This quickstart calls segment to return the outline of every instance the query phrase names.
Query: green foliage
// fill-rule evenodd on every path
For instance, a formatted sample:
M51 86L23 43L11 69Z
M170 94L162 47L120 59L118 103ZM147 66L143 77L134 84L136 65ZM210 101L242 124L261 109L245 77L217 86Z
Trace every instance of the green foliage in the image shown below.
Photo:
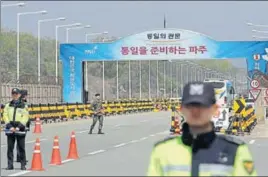
M34 82L37 80L38 70L38 61L37 46L38 42L36 37L34 37L30 34L24 33L20 33L20 71L21 79L26 78L22 76L27 76L28 82ZM3 80L7 82L14 82L16 77L17 62L16 58L17 58L16 32L10 31L4 31L3 29L1 36L1 40L0 57L1 55L0 62L0 72ZM55 41L48 38L43 38L41 41L41 74L42 78L55 75Z

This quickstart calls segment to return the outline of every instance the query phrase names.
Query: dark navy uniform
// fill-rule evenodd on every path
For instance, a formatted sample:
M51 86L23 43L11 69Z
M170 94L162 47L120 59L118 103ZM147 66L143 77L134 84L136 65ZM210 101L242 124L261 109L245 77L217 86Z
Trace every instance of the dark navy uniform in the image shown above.
M247 145L244 142L237 138L223 135L218 135L213 131L203 134L201 134L194 138L189 131L188 124L184 122L183 129L183 133L181 137L171 137L157 143L154 148L152 153L148 172L148 176L257 176L256 170L255 170L252 158Z
M252 157L248 147L242 140L230 136L220 135L215 134L215 128L213 122L209 122L210 117L203 117L199 121L205 120L200 124L195 124L193 117L196 119L200 118L197 114L193 114L189 120L185 117L186 121L183 125L182 130L182 136L171 137L157 143L154 147L151 156L148 172L148 176L257 176ZM207 111L212 109L216 102L214 89L211 85L198 82L188 84L184 87L182 101L182 106L185 111L189 113L194 110L203 111ZM200 129L203 128L203 132L194 132L196 127Z
M6 104L4 109L3 118L6 125L7 144L8 146L7 152L8 160L8 165L7 169L9 170L14 169L13 164L13 153L15 141L17 140L19 152L20 156L19 156L21 164L21 168L22 170L26 170L25 166L26 164L25 144L26 126L27 123L29 119L29 113L27 107L23 101L19 100L12 100L12 101ZM20 94L18 88L17 90L16 88L12 90L12 94Z
M25 104L27 107L27 98L26 98L28 94L28 91L26 90L20 90L21 95L21 99ZM17 162L21 162L19 147L18 142L17 144L17 148L16 146L17 152L17 156L16 160ZM30 120L30 118L26 124L26 131L30 131L30 122L31 124ZM26 163L28 162L26 159Z

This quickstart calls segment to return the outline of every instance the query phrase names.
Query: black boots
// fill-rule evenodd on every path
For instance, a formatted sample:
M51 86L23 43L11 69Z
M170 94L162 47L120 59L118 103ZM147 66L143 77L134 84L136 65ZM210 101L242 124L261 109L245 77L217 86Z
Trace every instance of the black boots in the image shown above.
M100 130L102 129L99 129L98 134L105 134ZM92 134L93 129L90 129L89 133L87 134Z
M21 165L21 170L26 170L26 169L25 165Z
M14 166L9 166L5 169L8 170L13 170L14 168Z
M98 134L105 134L100 130L102 129L99 129Z

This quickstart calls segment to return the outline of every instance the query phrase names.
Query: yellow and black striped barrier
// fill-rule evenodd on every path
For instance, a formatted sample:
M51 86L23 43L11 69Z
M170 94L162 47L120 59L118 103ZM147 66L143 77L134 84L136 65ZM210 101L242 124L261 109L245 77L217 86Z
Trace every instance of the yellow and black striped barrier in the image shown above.
M65 120L74 119L78 118L91 117L93 112L91 110L91 104L73 103L63 103L57 104L30 104L28 105L30 117L31 121L32 120L39 116L42 121L43 119L45 123L58 120ZM125 99L121 100L107 100L103 101L104 112L105 116L129 114L144 112L156 111L164 111L169 110L174 102L169 101L168 99L155 99L157 100L145 99L140 100L134 99L131 100ZM4 104L0 108L1 123L3 123L1 114L3 114ZM155 106L158 104L158 107Z
M171 107L171 113L172 111L171 120L171 125L170 132L173 134L181 134L181 126L182 120L183 118L181 114L179 114L179 110L180 111L178 107L174 105L172 106Z
M229 134L238 135L236 136L242 135L242 137L246 133L250 134L252 130L253 130L257 123L257 119L254 108L250 105L244 108L243 112L240 112L232 117L231 118L230 124L228 128L225 132L225 133Z

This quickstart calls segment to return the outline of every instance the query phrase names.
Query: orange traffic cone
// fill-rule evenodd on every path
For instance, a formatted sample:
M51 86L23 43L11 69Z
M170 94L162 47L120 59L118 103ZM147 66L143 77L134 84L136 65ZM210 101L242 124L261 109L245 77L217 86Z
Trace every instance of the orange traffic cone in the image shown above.
M61 157L60 153L59 144L58 136L55 136L54 138L53 149L51 159L50 165L60 165L62 164Z
M42 133L41 128L41 122L39 116L36 118L35 124L35 128L33 133Z
M42 171L45 169L42 166L42 160L40 146L40 141L38 137L36 140L36 142L35 144L34 151L32 160L32 164L30 170L35 171Z
M177 117L175 117L175 130L174 134L180 134L181 131L180 130L179 118Z
M67 158L68 159L78 159L79 157L78 158L77 148L75 134L76 133L72 132L71 137L69 148L69 152Z

